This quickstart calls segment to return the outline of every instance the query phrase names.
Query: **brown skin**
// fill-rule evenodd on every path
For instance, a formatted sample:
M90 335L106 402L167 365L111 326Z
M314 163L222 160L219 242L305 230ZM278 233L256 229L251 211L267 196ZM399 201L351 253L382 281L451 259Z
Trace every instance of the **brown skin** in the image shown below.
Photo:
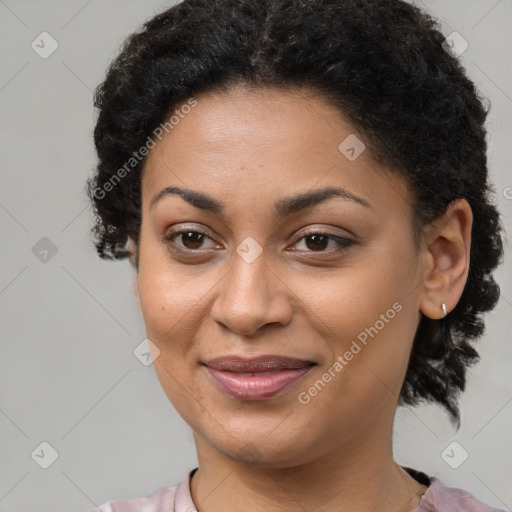
M426 232L418 249L413 244L411 195L402 177L374 164L367 150L351 162L337 148L349 134L356 133L337 111L319 97L296 90L262 89L251 91L239 88L226 92L197 96L198 104L148 155L142 180L142 226L139 246L130 245L140 260L135 285L148 336L161 352L153 364L166 395L194 432L200 467L191 482L191 495L199 511L330 511L413 510L426 489L397 466L392 453L392 429L397 402L421 312L432 319L442 318L441 302L453 310L462 293L469 269L472 213L466 200L454 201L441 219ZM260 402L240 402L219 391L200 362L226 354L253 355L276 354L312 360L318 365L284 393ZM373 325L396 301L403 307L307 405L298 402L298 393L309 389L365 329ZM333 198L279 221L271 213L277 199L327 186L342 187L370 202L371 209L342 198ZM226 204L224 217L202 211L175 195L164 198L149 210L150 198L169 185L200 191ZM208 233L202 243L178 235L173 244L192 254L186 258L170 250L172 243L160 241L172 227ZM304 237L306 230L343 236L357 242L337 254L334 240L319 249L319 242ZM256 260L248 264L235 250L250 235L264 250Z

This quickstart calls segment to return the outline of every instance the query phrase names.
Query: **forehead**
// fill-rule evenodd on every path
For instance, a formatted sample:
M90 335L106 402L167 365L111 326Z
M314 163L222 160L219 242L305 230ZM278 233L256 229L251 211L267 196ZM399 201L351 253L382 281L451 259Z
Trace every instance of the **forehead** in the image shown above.
M196 105L173 118L178 121L166 132L147 157L142 182L143 204L146 209L151 198L163 188L172 185L189 188L219 198L222 202L241 206L253 197L260 203L273 202L283 196L329 186L339 186L370 200L377 210L406 209L410 202L410 196L404 180L372 160L364 145L363 138L344 118L341 113L322 98L304 89L288 90L269 88L251 90L239 87L225 92L206 93L195 97ZM178 104L173 113L181 112Z

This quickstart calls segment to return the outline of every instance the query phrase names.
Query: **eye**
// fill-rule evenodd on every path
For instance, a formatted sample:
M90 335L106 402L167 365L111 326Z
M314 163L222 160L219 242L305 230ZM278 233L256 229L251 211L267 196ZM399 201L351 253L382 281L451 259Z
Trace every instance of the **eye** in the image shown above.
M332 246L328 248L329 242L331 242L334 246L334 252L342 251L355 243L353 240L340 236L317 231L315 232L310 232L301 237L295 244L302 242L306 249L299 249L299 251L324 252L331 252Z
M193 229L183 229L172 233L163 237L162 241L170 246L173 250L184 252L199 252L204 249L219 247L207 233ZM305 248L295 249L299 252L340 252L344 250L355 243L353 240L336 235L318 231L306 233L293 244L299 246L301 242ZM209 247L205 247L204 243L209 240L213 244Z
M174 232L169 235L164 237L164 241L169 242L177 247L177 250L188 251L195 251L206 248L201 246L204 244L205 240L209 240L213 241L207 234L200 231L188 229L190 230L183 230ZM181 238L181 242L176 243L177 238ZM217 246L215 242L213 247Z

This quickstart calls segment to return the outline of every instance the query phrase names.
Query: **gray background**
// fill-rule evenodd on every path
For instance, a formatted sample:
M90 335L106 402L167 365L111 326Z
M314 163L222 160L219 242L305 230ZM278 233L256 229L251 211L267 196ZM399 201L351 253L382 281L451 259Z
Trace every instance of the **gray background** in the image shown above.
M95 166L92 138L95 116L92 104L92 90L103 79L106 68L125 37L143 22L173 2L121 0L62 0L58 1L0 0L0 163L0 325L2 338L0 364L0 512L84 511L109 499L150 495L158 486L175 485L197 462L191 432L167 400L151 367L142 365L132 352L145 337L144 325L132 290L133 272L128 262L103 262L97 256L88 234L93 219L84 192L84 182ZM483 360L471 372L468 388L461 401L463 427L455 433L443 412L433 405L398 412L394 442L397 461L439 477L448 485L465 488L490 504L510 510L512 503L512 343L512 269L508 244L506 261L496 274L502 289L502 301L487 317L487 333L478 346ZM470 43L461 60L483 96L491 100L489 164L499 206L510 239L512 206L511 141L512 97L512 0L424 0L423 7L441 19L445 36L456 30ZM48 59L42 59L30 46L43 30L49 32L60 46ZM440 455L454 441L460 444L449 455L460 458L461 446L470 456L458 469L452 469ZM58 459L46 470L37 463L50 455L40 445L45 440L58 452Z

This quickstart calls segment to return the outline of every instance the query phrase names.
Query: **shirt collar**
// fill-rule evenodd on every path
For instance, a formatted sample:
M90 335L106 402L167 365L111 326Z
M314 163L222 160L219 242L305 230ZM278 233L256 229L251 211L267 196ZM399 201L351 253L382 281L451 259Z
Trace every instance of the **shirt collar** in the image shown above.
M183 477L177 488L175 498L174 512L198 512L192 500L190 489L190 482L191 478L198 468L192 470Z

